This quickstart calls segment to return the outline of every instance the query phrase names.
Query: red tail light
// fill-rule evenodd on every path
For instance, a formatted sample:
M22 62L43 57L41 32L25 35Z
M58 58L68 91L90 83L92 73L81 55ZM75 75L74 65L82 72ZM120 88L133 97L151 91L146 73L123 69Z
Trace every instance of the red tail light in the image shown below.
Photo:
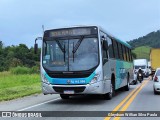
M156 77L155 75L154 82L159 82L158 79L157 75Z

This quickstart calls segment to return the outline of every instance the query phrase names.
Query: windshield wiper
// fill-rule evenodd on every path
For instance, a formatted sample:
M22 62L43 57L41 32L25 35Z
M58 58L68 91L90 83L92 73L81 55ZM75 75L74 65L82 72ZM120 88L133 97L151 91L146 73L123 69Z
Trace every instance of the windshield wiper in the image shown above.
M64 46L64 63L65 61L65 52L66 54L65 47L65 43Z
M84 38L83 35L79 40L75 46L75 48L73 45L73 51L71 52L75 53L79 47L81 43Z
M64 54L64 63L65 61L65 52L66 54L65 47L65 43L64 45L64 49L62 46L60 42L58 41L60 40L55 40L57 43L59 47Z
M73 51L72 49L73 57L73 63L74 61L74 55L79 47L81 43L84 38L84 36L82 36L78 41L76 45L74 47L74 41L73 44Z
M65 52L65 49L64 49L59 41L60 40L55 40L63 53Z

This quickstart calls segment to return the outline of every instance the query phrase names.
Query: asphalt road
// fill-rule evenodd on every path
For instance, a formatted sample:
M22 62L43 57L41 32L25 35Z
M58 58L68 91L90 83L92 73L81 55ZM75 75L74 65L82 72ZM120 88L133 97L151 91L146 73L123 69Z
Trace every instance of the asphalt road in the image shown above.
M141 115L142 111L160 111L160 95L154 95L153 90L153 81L149 80L150 79L146 79L142 82L144 83L139 83L136 85L130 85L130 91L125 91L121 90L117 91L115 96L110 100L102 100L100 96L93 95L91 96L75 96L68 100L63 100L58 96L60 95L35 95L19 99L6 102L1 102L0 105L0 111L36 111L34 112L41 111L50 111L51 113L50 115L56 114L55 111L66 111L64 112L59 112L61 113L56 115L60 117L47 117L37 118L38 119L47 120L45 119L60 120L92 120L107 120L111 119L116 120L138 120L136 119L142 120L140 119L150 120L154 119L159 120L160 118L160 117L145 117L146 113ZM113 117L107 116L109 111L110 114L112 110L116 112L111 115L119 113L119 111L125 111L122 115L127 111L131 112L130 117ZM100 114L104 113L105 112L106 112L106 116L101 116ZM133 115L144 116L142 117L131 117L131 116L135 116ZM24 119L31 120L36 118L23 118ZM74 113L76 112L69 112L72 111L82 111L82 113L80 112ZM71 115L75 116L77 115L82 117L70 117L69 116L73 116ZM22 118L10 118L16 120L18 119L22 119ZM133 111L140 111L138 112L134 112L136 113L132 115ZM67 114L68 113L68 117L63 117L63 116ZM84 115L84 111L89 111ZM98 117L92 117L94 116L100 116ZM88 115L88 117L84 117L86 115L86 116ZM104 112L99 112L99 111L103 111ZM11 119L9 118L5 118L6 119ZM51 112L54 111L53 113ZM154 115L156 114L151 114Z

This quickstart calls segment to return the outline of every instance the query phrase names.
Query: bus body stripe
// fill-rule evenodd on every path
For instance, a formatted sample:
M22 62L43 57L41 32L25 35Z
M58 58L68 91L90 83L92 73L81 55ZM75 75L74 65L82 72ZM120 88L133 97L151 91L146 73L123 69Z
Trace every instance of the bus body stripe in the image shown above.
M67 84L89 84L92 79L94 78L95 74L95 72L93 72L89 77L83 78L51 78L50 75L49 77L47 73L44 73L45 76L49 82L49 83L54 85L55 84L64 84L62 85ZM70 80L70 83L68 83L68 80Z

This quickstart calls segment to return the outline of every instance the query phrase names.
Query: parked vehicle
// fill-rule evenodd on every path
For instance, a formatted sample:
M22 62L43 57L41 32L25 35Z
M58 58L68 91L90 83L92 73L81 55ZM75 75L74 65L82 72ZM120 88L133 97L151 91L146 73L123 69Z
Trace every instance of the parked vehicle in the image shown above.
M153 78L154 83L153 86L154 94L160 93L160 68L157 68L155 74Z
M149 73L148 68L148 63L147 59L135 59L133 63L134 63L134 74L136 74L135 77L136 80L137 71L138 73L139 68L141 68L144 74L144 76L148 77Z
M152 71L152 75L154 75L156 69L159 68L160 68L160 49L157 49L153 48L152 50L151 48L150 54L150 58Z

